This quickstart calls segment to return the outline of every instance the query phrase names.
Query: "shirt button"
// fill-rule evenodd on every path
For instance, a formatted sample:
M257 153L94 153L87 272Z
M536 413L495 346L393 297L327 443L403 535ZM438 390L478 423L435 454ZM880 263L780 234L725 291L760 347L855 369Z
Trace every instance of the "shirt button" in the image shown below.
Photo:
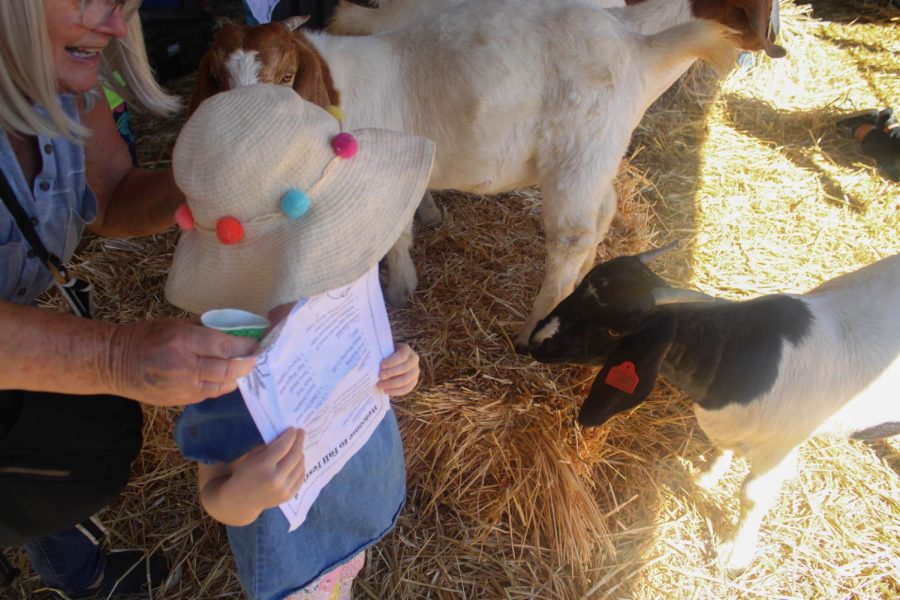
M27 291L28 290L24 287L22 287L17 290L16 295L20 297L25 295Z
M50 183L46 181L41 181L39 185L39 190L47 192L50 188Z
M37 254L34 249L29 249L27 253L27 257L30 258L34 258L38 255Z
M52 154L53 149L51 144L45 144L44 148L43 148L45 153L48 154Z
M37 226L39 223L39 221L37 217L32 217L31 216L30 221L33 226Z

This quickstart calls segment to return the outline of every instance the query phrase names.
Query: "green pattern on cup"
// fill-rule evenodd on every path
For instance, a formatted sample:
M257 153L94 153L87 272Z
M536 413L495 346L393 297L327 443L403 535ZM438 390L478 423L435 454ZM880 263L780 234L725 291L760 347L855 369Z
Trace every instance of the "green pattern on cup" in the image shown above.
M257 341L261 340L271 323L266 318L256 314L238 309L218 309L205 312L201 317L201 321L204 326L232 335L251 338Z
M264 328L243 328L239 329L235 329L224 331L225 334L243 337L247 337L259 341L263 336L266 329Z

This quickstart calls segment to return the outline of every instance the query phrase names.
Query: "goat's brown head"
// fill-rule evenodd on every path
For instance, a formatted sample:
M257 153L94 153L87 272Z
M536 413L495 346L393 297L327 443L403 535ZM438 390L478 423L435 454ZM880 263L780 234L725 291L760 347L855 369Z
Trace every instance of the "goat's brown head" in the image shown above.
M786 55L784 48L775 44L780 27L779 0L692 0L692 9L695 16L717 21L738 32L739 45L746 50L764 50L769 57L778 58Z
M736 31L738 35L739 46L747 50L764 50L770 57L779 58L786 55L784 48L775 44L780 25L779 0L690 0L692 12L695 17L714 20ZM626 0L627 5L639 4L647 0Z
M196 87L189 103L188 114L192 113L202 101L218 92L256 83L272 83L291 87L303 98L322 107L339 104L339 94L334 86L330 71L323 58L298 28L309 17L293 17L284 21L255 26L247 26L228 23L222 26L215 37L212 46L203 57L198 70Z

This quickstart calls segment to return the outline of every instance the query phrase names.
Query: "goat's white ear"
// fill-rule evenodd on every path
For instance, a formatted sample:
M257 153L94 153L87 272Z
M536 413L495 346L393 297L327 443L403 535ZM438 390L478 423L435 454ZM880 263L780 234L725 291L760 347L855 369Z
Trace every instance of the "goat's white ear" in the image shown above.
M283 20L280 22L288 28L288 30L293 32L305 23L310 19L311 15L296 15Z
M646 264L655 259L669 252L677 246L680 241L675 240L662 247L646 251L634 256L643 263Z
M677 288L662 287L664 288L653 288L652 293L656 306L680 303L707 302L716 302L715 298L699 291Z

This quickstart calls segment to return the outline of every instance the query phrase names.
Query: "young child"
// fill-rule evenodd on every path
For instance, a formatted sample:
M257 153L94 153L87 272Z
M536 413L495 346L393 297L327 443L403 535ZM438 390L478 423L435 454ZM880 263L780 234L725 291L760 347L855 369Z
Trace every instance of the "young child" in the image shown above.
M410 221L425 188L433 158L433 144L423 138L381 130L340 131L340 123L330 113L301 99L292 89L272 85L256 85L218 94L205 101L187 122L176 143L173 158L175 179L188 200L177 216L183 232L176 248L165 294L174 305L198 313L215 308L238 308L269 315L274 324L300 298L313 296L355 282L377 264ZM364 551L391 530L405 501L405 470L401 442L394 414L389 410L370 437L320 493L302 524L292 532L278 505L292 497L305 482L304 433L290 428L266 446L238 391L188 407L176 424L176 441L185 457L198 462L199 496L207 514L225 524L242 586L251 600L318 598L324 600L350 598L351 582L364 563ZM381 363L378 387L389 395L403 395L415 387L419 374L418 357L405 343Z

